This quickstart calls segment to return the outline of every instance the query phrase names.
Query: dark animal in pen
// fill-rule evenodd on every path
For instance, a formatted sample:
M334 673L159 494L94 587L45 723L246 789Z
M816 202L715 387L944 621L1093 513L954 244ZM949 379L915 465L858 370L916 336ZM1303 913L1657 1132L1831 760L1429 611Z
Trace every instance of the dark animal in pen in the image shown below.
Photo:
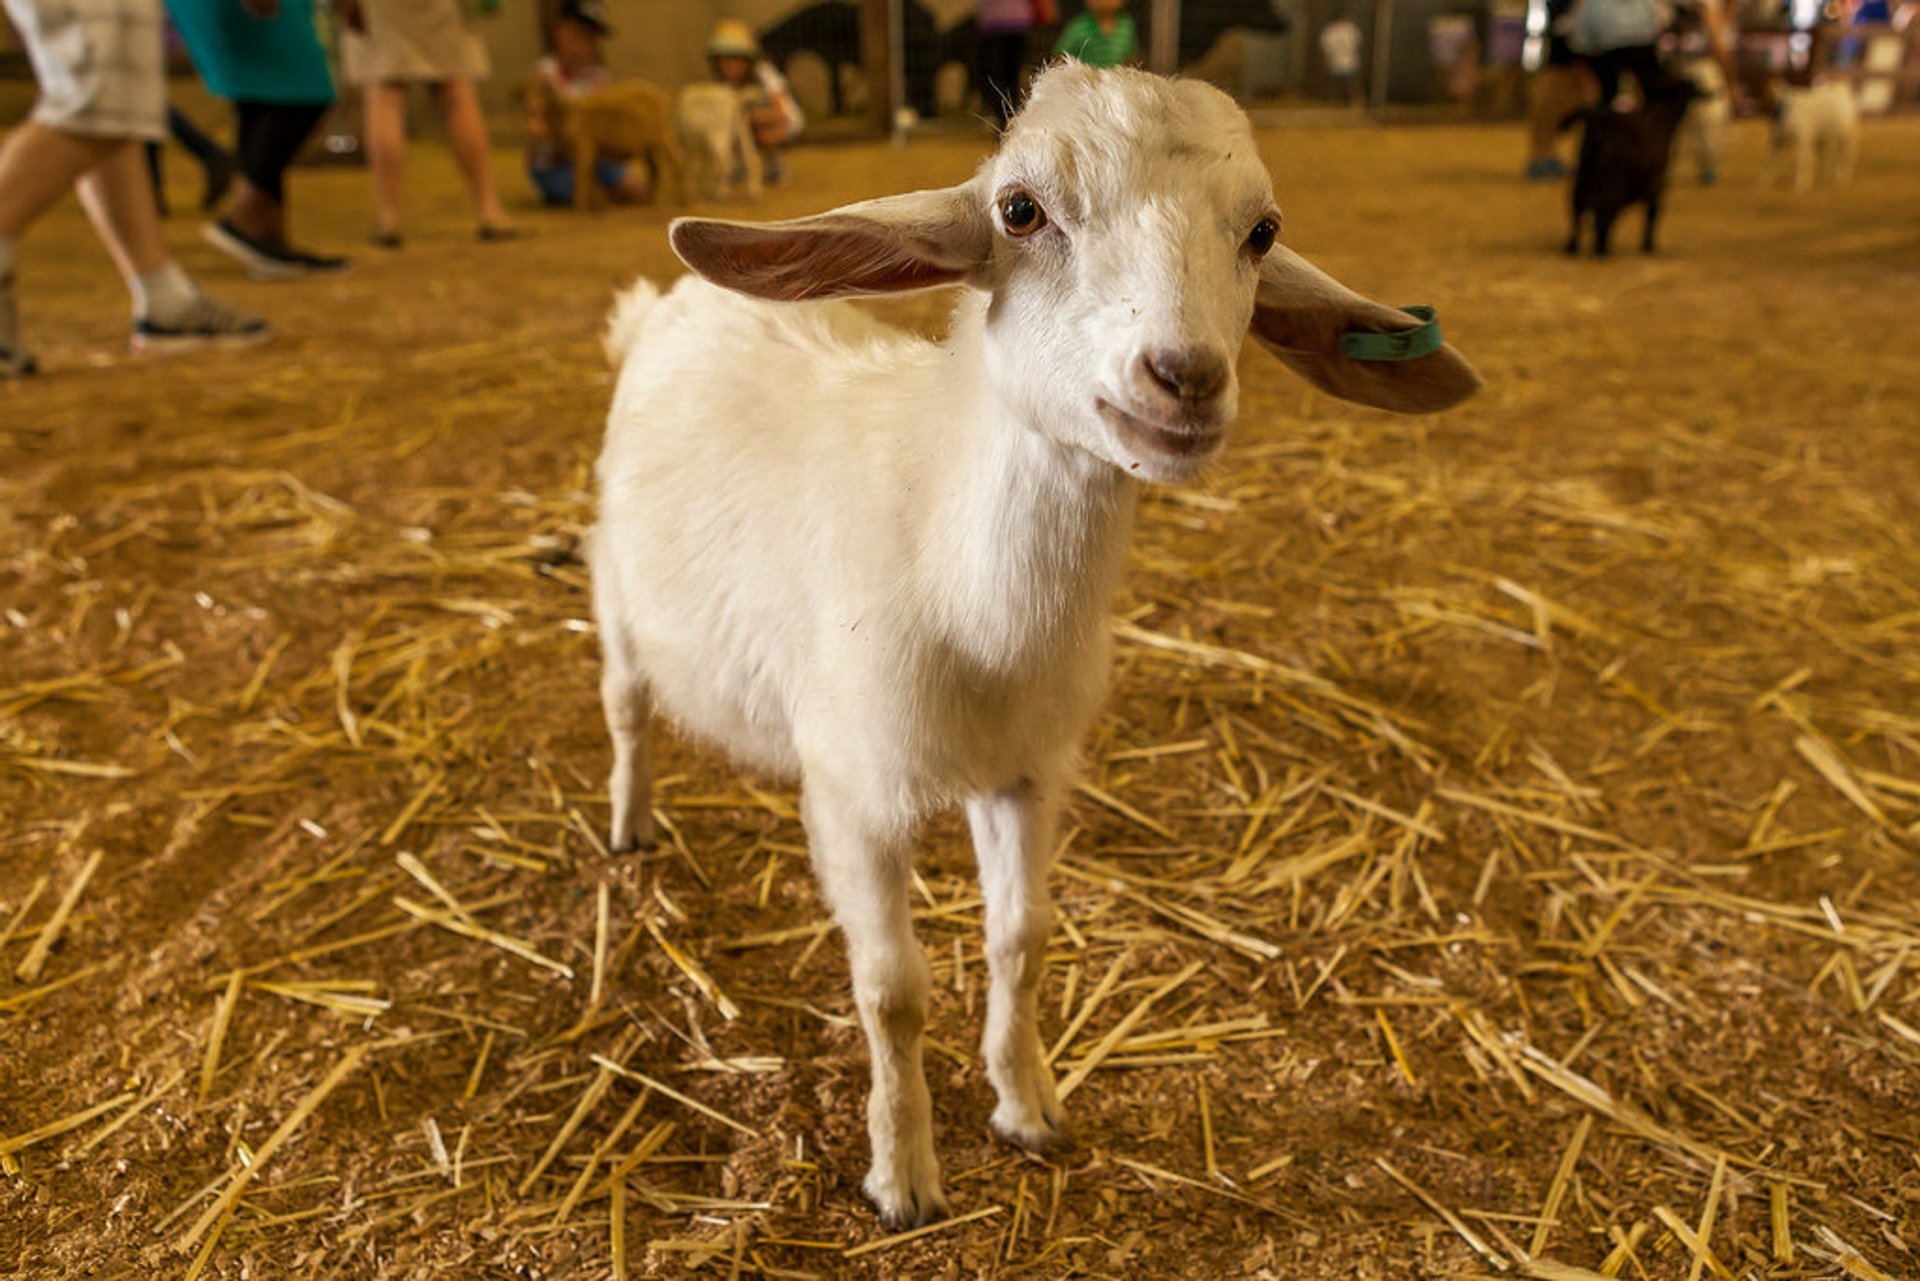
M846 113L844 81L848 72L863 69L860 7L844 0L826 0L795 12L760 36L762 53L784 73L793 57L802 52L814 53L829 69L832 115ZM925 118L936 114L935 78L940 67L948 59L945 42L930 11L911 0L902 7L907 103ZM971 69L971 44L963 39L960 49ZM971 19L959 26L972 27Z
M1562 129L1583 121L1584 128L1571 194L1571 226L1565 249L1570 256L1579 253L1583 218L1591 214L1594 256L1607 256L1613 224L1624 210L1636 203L1645 207L1642 251L1652 253L1674 139L1690 104L1700 93L1689 80L1668 80L1645 91L1645 103L1636 110L1621 113L1604 105L1582 108L1563 119Z

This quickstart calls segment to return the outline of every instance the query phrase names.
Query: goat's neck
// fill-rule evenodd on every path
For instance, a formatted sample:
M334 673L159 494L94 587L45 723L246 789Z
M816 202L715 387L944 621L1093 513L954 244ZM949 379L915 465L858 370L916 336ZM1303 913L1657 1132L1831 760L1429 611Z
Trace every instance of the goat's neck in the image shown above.
M1005 397L978 383L949 402L957 412L943 475L951 482L929 495L920 577L928 589L928 604L948 645L985 667L1006 670L1031 666L1087 643L1104 625L1125 559L1135 506L1136 484L1107 462L1053 440ZM979 371L983 338L978 316L963 311L954 328L952 367Z

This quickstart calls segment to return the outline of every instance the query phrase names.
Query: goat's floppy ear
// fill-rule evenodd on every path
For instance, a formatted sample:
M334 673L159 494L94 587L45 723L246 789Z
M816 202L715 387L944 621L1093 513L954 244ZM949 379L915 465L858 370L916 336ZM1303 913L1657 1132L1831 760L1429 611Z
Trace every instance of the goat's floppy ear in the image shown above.
M984 267L991 253L992 229L970 186L903 194L862 202L811 217L779 222L754 223L684 217L671 223L670 239L675 252L693 270L711 282L748 295L776 301L797 301L902 292L969 281Z
M1437 342L1437 322L1374 302L1354 293L1289 249L1276 245L1262 261L1251 334L1291 368L1327 393L1349 400L1403 413L1439 411L1465 400L1482 384L1478 374L1453 347Z

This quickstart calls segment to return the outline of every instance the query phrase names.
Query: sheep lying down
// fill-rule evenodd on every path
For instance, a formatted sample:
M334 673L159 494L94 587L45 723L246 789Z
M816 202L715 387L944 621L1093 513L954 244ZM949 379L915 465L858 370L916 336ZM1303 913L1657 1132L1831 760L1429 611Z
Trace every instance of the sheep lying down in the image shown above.
M1010 1143L1045 1152L1064 1142L1066 1121L1043 1051L1035 1000L1054 914L1046 881L1060 808L1074 782L1076 748L1107 692L1110 614L1140 483L1181 484L1219 455L1237 411L1236 353L1247 335L1331 395L1403 412L1436 412L1466 399L1480 380L1429 319L1358 297L1280 243L1281 217L1247 119L1229 97L1203 84L1068 63L1045 71L995 153L961 186L883 198L784 223L677 220L671 243L694 273L665 294L641 280L616 305L607 345L620 373L598 470L599 518L589 542L595 608L604 644L603 702L613 741L611 844L623 850L652 838L646 729L656 711L752 767L800 778L812 864L848 946L855 1004L871 1050L869 1197L890 1225L926 1223L947 1213L921 1056L930 978L909 922L910 837L938 808L965 805L979 867L990 983L982 1057L998 1100L990 1126ZM899 333L838 299L962 285L949 338L936 344Z

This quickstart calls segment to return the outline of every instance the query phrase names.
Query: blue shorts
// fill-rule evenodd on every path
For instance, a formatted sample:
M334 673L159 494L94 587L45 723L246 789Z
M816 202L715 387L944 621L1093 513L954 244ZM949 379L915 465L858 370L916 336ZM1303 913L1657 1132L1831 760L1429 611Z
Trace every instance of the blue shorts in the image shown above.
M547 205L568 206L574 205L574 170L571 164L548 167L528 167L529 177ZM623 162L601 162L594 166L595 181L610 192L626 179L629 166Z

